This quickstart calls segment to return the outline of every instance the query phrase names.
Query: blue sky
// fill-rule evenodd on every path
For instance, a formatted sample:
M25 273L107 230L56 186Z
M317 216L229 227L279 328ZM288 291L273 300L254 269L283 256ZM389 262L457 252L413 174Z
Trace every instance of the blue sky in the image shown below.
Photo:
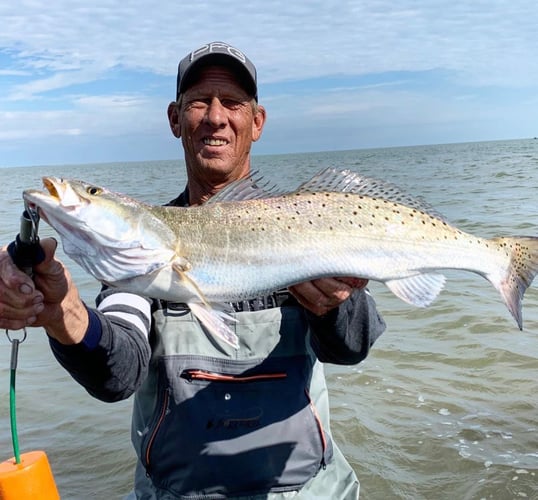
M538 136L538 18L535 1L520 0L396 0L332 0L300 2L264 0L183 1L179 0L148 1L58 0L50 2L23 0L1 3L0 14L0 167L182 158L181 144L169 132L165 107L174 98L177 63L186 53L210 41L224 40L244 51L257 65L260 99L269 113L263 137L254 147L254 154L268 154L521 138Z

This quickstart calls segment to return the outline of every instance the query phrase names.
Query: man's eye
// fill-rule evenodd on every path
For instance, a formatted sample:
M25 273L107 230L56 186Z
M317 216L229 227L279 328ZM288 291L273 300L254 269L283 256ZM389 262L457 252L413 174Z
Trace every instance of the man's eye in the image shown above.
M220 102L222 102L222 105L228 108L233 109L240 107L242 104L242 102L234 99L224 99Z
M190 101L186 104L186 109L198 109L203 108L208 106L208 102L207 102L202 99L198 99Z

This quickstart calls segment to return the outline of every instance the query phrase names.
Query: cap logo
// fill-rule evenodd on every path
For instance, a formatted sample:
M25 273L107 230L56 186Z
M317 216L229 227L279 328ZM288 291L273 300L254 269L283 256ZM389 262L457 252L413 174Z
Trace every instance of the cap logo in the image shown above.
M214 43L207 44L194 51L190 53L189 60L191 62L195 59L204 55L215 53L225 53L225 52L234 57L244 64L246 63L246 56L240 51L234 47L222 42L212 42Z

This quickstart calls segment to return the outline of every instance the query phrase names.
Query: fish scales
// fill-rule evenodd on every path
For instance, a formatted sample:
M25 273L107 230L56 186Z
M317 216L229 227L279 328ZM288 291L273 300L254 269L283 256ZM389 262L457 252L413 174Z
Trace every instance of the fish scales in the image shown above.
M215 312L215 304L251 298L296 283L321 277L355 276L383 282L402 300L418 306L428 306L442 290L445 279L439 271L453 269L474 272L487 278L499 291L505 303L521 328L521 298L538 272L538 237L484 239L462 231L451 225L424 203L383 182L365 178L348 171L326 170L290 193L267 193L257 188L253 179L245 179L227 188L203 205L185 208L152 206L83 182L46 178L47 193L31 190L24 192L25 199L38 207L43 216L60 234L67 254L98 279L110 285L152 297L186 303L210 331L234 344L233 334L221 315Z
M204 267L213 262L215 280L228 265L238 269L244 266L252 266L252 277L258 288L265 277L264 291L314 277L356 274L372 279L391 280L441 267L443 260L448 266L472 267L473 262L469 257L469 250L484 249L484 257L492 258L485 241L451 227L445 222L424 212L395 203L348 193L298 193L275 198L222 203L214 207L192 207L185 213L172 209L171 226L182 243L181 254L195 267ZM245 290L241 298L249 297L254 285ZM231 297L213 296L213 292L207 292L212 299L223 300ZM506 252L499 248L500 259L506 259ZM431 248L431 253L423 255L426 244ZM220 276L221 283L230 279L226 276ZM247 285L243 269L243 290Z

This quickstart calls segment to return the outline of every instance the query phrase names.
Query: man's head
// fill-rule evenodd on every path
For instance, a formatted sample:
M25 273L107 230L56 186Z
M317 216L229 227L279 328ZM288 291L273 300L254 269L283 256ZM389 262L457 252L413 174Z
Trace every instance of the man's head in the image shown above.
M213 42L203 46L184 57L179 63L178 70L176 96L176 100L179 100L180 95L185 92L189 86L196 82L199 77L200 72L204 67L217 65L225 67L231 70L237 77L239 81L247 93L257 101L258 100L257 89L257 75L255 66L240 50L224 42Z
M207 45L191 53L180 62L177 85L177 99L168 106L168 116L171 129L175 137L181 138L185 156L190 193L192 194L196 184L205 186L205 190L217 190L227 183L247 175L250 169L250 151L252 142L257 141L261 135L265 120L265 109L257 103L256 71L253 65L239 50L220 42Z

